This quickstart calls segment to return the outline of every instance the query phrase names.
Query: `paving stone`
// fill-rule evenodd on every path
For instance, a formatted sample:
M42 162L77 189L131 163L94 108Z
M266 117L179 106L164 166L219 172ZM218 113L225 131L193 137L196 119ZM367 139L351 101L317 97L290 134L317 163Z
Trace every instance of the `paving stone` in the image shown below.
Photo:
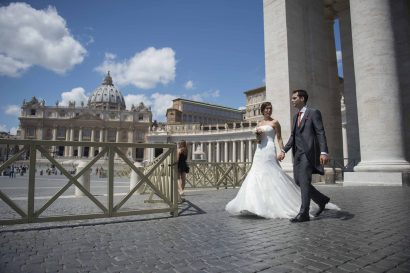
M199 212L194 209L187 214L179 217L171 217L167 214L161 214L161 217L135 216L77 221L0 226L0 272L190 272L363 272L410 272L410 237L408 233L410 225L410 188L392 187L357 187L319 186L319 190L330 196L332 201L343 209L339 212L325 211L319 218L308 223L292 224L286 219L263 219L255 217L244 217L232 216L224 211L225 204L235 196L237 189L206 190L186 192L186 199L206 213ZM78 208L78 213L85 212L81 202L77 202Z

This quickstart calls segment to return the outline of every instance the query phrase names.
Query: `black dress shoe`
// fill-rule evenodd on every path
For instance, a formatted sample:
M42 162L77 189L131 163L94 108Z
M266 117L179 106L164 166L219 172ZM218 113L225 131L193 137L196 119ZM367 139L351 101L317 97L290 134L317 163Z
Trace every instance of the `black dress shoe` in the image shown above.
M319 205L319 209L318 210L315 214L314 216L317 217L322 213L325 208L326 204L330 201L330 198L327 198L323 203Z
M308 215L306 215L298 214L297 216L291 219L290 218L290 222L294 223L303 222L310 221L310 219Z

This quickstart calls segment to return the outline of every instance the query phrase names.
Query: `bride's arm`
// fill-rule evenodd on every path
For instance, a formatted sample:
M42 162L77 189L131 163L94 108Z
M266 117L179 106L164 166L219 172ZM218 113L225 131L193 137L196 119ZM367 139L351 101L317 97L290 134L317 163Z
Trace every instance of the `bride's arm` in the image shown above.
M281 127L279 122L277 121L274 122L274 127L276 131L277 142L278 142L280 150L282 151L284 148L283 140L282 138L281 131Z

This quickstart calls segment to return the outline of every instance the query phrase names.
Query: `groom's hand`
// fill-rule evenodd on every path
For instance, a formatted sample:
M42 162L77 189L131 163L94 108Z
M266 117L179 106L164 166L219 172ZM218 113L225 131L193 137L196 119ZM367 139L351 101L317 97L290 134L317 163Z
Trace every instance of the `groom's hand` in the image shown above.
M280 162L281 161L285 158L285 153L282 151L281 151L277 158Z
M321 154L320 157L320 164L323 166L328 163L329 159L328 155L324 154Z

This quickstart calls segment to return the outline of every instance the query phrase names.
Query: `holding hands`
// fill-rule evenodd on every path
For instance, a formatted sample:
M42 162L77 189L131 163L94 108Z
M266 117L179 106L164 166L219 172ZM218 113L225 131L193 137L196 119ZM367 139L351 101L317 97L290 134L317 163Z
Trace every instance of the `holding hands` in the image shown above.
M277 157L278 160L281 161L285 158L285 154L282 150Z

